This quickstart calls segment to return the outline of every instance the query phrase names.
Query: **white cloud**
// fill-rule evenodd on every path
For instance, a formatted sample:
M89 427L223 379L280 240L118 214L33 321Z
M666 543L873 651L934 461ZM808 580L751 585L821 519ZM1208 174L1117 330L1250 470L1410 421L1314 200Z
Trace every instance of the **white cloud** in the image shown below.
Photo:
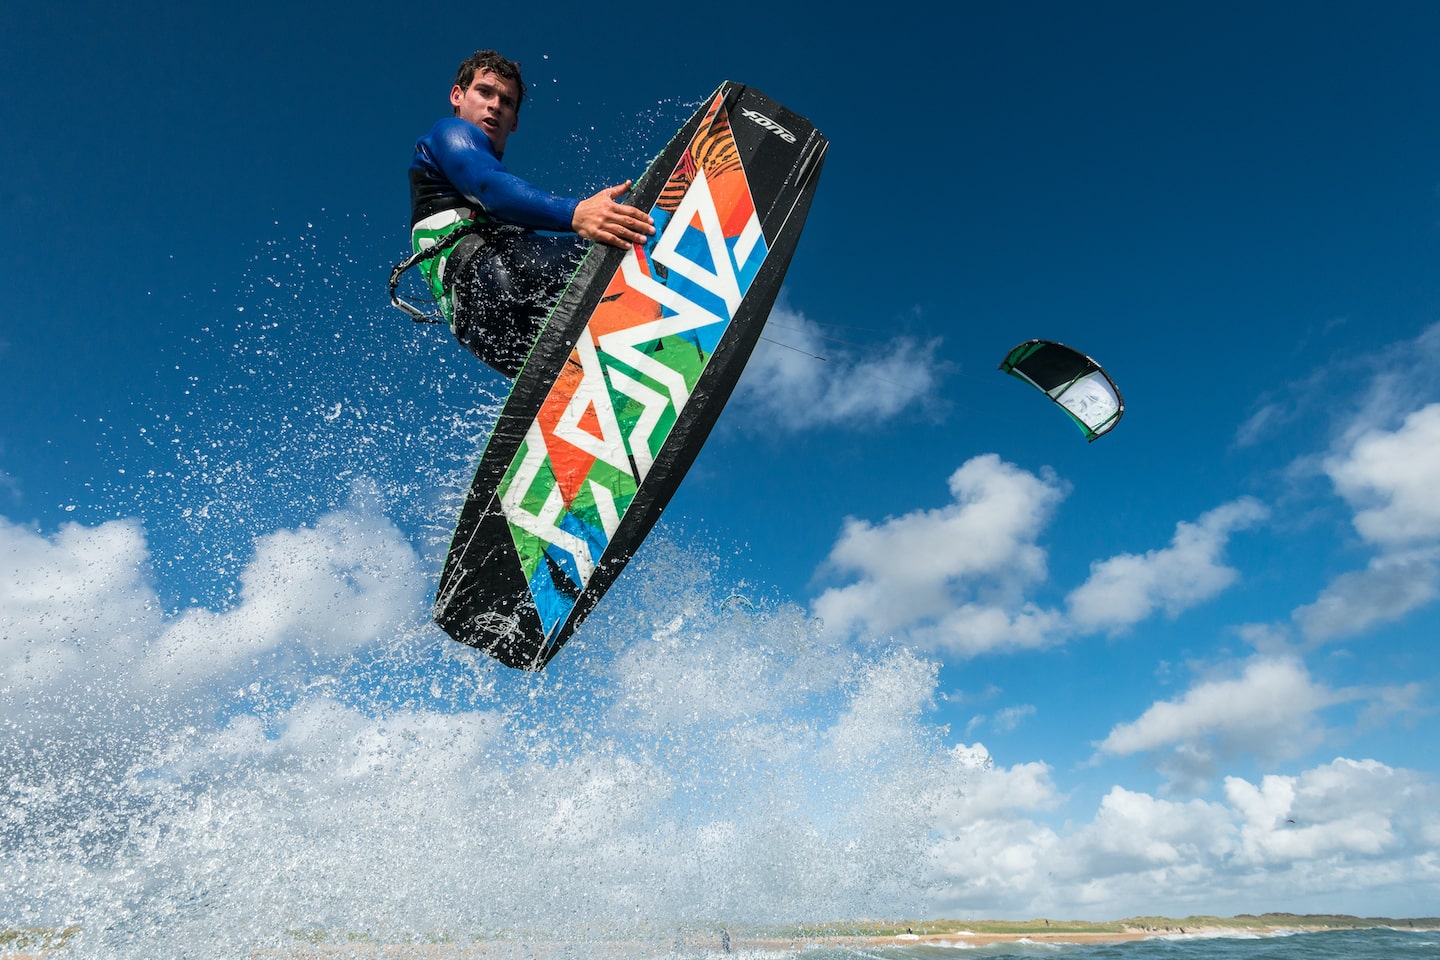
M1375 430L1389 430L1417 408L1440 400L1440 386L1432 375L1440 358L1440 324L1434 324L1417 336L1369 353L1341 352L1334 363L1281 386L1260 399L1253 413L1236 433L1239 446L1253 445L1281 432L1294 434L1310 423L1335 431L1337 448L1350 445L1356 437Z
M1411 839L1419 839L1436 828L1435 817L1417 816L1419 805L1437 800L1436 787L1410 771L1393 769L1375 760L1356 761L1342 758L1297 776L1265 776L1258 786L1233 776L1225 780L1225 795L1242 819L1240 859L1252 864L1286 864L1349 856L1371 858L1401 852Z
M206 888L206 872L225 857L223 831L207 818L214 805L172 792L198 765L206 780L225 779L229 757L218 753L227 737L208 742L215 718L254 706L273 711L274 701L240 700L237 692L271 693L278 702L293 701L340 661L381 638L391 642L413 630L424 609L414 554L394 527L362 503L323 516L314 527L261 537L242 575L239 602L224 612L193 609L168 618L157 599L144 531L136 521L114 521L91 528L68 524L49 537L0 520L0 770L0 845L7 868L0 880L0 902L28 904L49 919L89 915L91 930L123 924L128 910L185 870L197 870L186 893L171 892L170 909ZM230 797L227 816L249 824L260 842L283 840L264 795ZM157 836L172 826L182 833L193 815L196 841L189 864L170 863ZM251 718L255 740L268 743L259 721ZM117 885L109 872L113 867L133 878ZM96 955L124 956L124 951L99 947ZM315 769L311 756L293 774Z
M812 608L832 628L846 633L861 630L880 636L899 636L922 648L970 656L1006 649L1037 649L1058 643L1076 631L1124 629L1162 610L1172 617L1222 591L1238 578L1238 571L1222 562L1231 535L1265 519L1269 511L1254 498L1241 498L1207 512L1194 523L1180 522L1169 546L1140 555L1124 554L1092 564L1090 578L1068 595L1068 615L1026 599L1025 594L1046 579L1046 551L1035 542L1069 487L1051 473L1032 474L987 453L967 461L949 479L953 503L938 509L917 511L877 523L848 518L828 558L829 571L853 574L854 582L823 591Z
M31 750L22 774L0 783L0 836L9 869L0 873L0 898L84 923L98 956L157 956L141 931L157 929L192 951L234 955L287 944L285 931L307 928L385 936L543 928L592 933L728 919L800 919L919 912L955 914L1122 916L1188 906L1236 913L1282 882L1292 903L1381 911L1376 899L1400 891L1396 912L1434 896L1440 798L1426 777L1371 761L1341 761L1253 786L1231 777L1221 800L1171 801L1119 786L1077 814L1043 761L996 766L982 745L947 749L929 715L937 667L901 649L861 657L792 607L768 611L717 603L694 557L676 570L636 570L610 599L614 626L599 639L579 637L556 673L505 678L489 707L441 711L349 705L303 670L288 676L291 703L213 723L202 712L158 713L132 662L89 640L129 633L131 646L214 662L211 673L186 666L187 682L226 701L221 684L273 678L285 650L354 658L410 624L426 576L387 523L358 508L258 542L236 607L204 622L216 635L170 633L200 612L167 619L156 612L141 530L134 523L67 529L49 537L6 525L0 535L26 570L50 570L2 596L6 627L23 624L31 643L80 657L24 676L76 709L63 725L21 744L15 730L33 719L7 693L3 747ZM1258 739L1277 729L1305 729L1304 704L1335 697L1297 668L1254 661L1229 689L1214 680L1174 702L1179 720L1156 708L1130 726L1128 749L1162 749L1180 739ZM114 717L145 707L132 722L159 736L153 750L96 751L84 705L119 700ZM1289 715L1251 717L1257 698L1290 702ZM615 645L615 655L585 673L593 643ZM1001 549L973 569L1006 570L1015 553ZM25 655L6 645L7 682ZM1023 705L995 713L996 724L1030 714ZM62 616L67 609L94 610L74 627ZM695 585L694 596L673 597L674 582ZM361 614L345 626L334 617L349 608Z
M1431 604L1440 594L1440 500L1434 493L1440 486L1440 403L1432 403L1401 416L1395 411L1400 400L1391 374L1376 375L1364 413L1352 419L1323 465L1337 492L1354 511L1353 523L1362 540L1378 551L1365 568L1336 575L1313 602L1296 608L1290 617L1307 641L1318 643L1357 635ZM1429 339L1440 341L1439 327L1426 332ZM1393 429L1384 424L1399 420Z
M1223 563L1224 551L1232 534L1264 520L1269 512L1253 498L1242 498L1206 512L1196 523L1180 522L1168 548L1149 551L1143 555L1124 554L1092 564L1090 577L1067 597L1069 616L1076 627L1086 630L1121 630L1149 617L1158 608L1172 616L1221 592L1236 580L1239 572Z
M764 333L737 387L735 405L749 410L767 426L796 431L811 426L841 424L874 424L931 399L941 369L935 358L940 341L901 336L861 353L854 349L837 348L827 338L821 325L781 303L773 309Z
M977 730L988 726L999 733L1012 732L1038 713L1038 708L1032 704L1020 704L999 709L992 714L975 714L966 723L966 734L971 735Z
M1246 662L1239 676L1202 681L1177 699L1155 703L1135 721L1117 725L1097 747L1100 754L1119 756L1170 750L1171 775L1199 780L1211 773L1216 758L1244 753L1269 758L1298 757L1316 744L1318 712L1329 706L1357 698L1360 694L1332 691L1314 681L1299 660L1282 657L1256 657Z
M219 613L201 608L186 611L155 638L144 672L155 686L190 686L279 651L301 651L308 657L338 657L395 634L410 625L423 621L422 579L416 554L389 520L365 510L340 510L323 516L313 527L279 531L257 539L254 555L242 572L240 598L236 607Z
M1072 849L1067 850L1065 872L1074 879L1118 876L1159 867L1183 867L1226 855L1232 847L1234 830L1225 806L1201 800L1176 802L1115 786L1104 797L1093 821L1077 832Z
M1002 650L1041 649L1061 642L1068 632L1063 615L1028 602L1008 603L1002 607L994 598L984 602L962 603L930 623L916 625L904 631L906 640L927 649L944 651L967 657Z
M964 795L942 810L932 854L937 886L931 914L1118 917L1199 912L1225 914L1265 909L1319 909L1400 916L1426 914L1436 888L1435 843L1440 834L1440 790L1429 777L1374 761L1341 758L1295 775L1269 775L1258 784L1227 776L1221 798L1174 801L1118 786L1109 788L1088 820L1080 813L1061 832L1031 818L1057 808L1062 801L1045 770L1023 765L1007 769L993 766L987 762L973 764Z
M1051 641L1060 618L1021 601L1020 588L1042 580L1046 571L1045 551L1033 542L1067 489L1052 474L1035 475L988 454L970 459L949 477L952 504L939 509L917 511L876 524L849 518L827 561L834 570L856 575L856 582L824 591L814 602L814 611L832 628L843 632L862 628L880 636L901 632L925 646L971 654L1007 646L1039 646Z
M1326 478L1353 513L1352 522L1361 542L1376 551L1363 568L1338 574L1312 602L1293 609L1289 622L1249 628L1262 643L1273 644L1295 627L1312 644L1354 636L1399 619L1434 602L1440 591L1440 481L1440 383L1432 374L1440 360L1440 324L1434 324L1415 337L1367 354L1345 353L1333 364L1285 386L1265 398L1237 437L1243 446L1284 429L1288 439L1310 423L1331 433L1328 453L1297 457L1286 472L1293 481Z
M1373 431L1389 429L1420 407L1440 401L1440 385L1435 382L1433 372L1440 361L1440 322L1427 328L1411 340L1398 342L1372 354L1364 355L1342 364L1338 371L1339 376L1348 379L1358 376L1366 379L1363 393L1351 407L1354 411L1342 424L1340 445L1352 444L1355 439ZM1324 402L1334 403L1334 384L1324 384Z
M948 798L938 811L937 823L942 830L959 829L979 821L1021 812L1042 812L1057 809L1064 799L1055 786L1049 765L1042 762L1019 763L1011 767L998 767L982 742L969 745L959 745L951 749L951 763L964 773L965 788L959 793Z
M1409 413L1397 430L1370 429L1358 434L1348 448L1326 460L1326 469L1340 494L1358 509L1353 522L1364 539L1385 548L1440 540L1440 497L1435 496L1440 484L1440 402Z
M1027 911L1036 890L1053 890L1048 874L1064 842L1053 829L1028 819L1024 814L1057 809L1064 801L1052 781L1050 768L1045 763L1025 763L1006 768L995 765L983 744L955 747L950 761L964 787L941 797L936 808L936 835L928 856L934 889L930 910L933 915L977 914L1008 915L1012 905Z
M141 646L157 632L161 621L160 603L149 581L149 556L143 531L134 521L112 521L93 528L67 523L49 538L0 518L0 673L5 689L28 692L74 682L77 677L98 679L139 654Z
M1036 714L1037 708L1030 704L1016 706L1004 708L996 712L989 720L991 727L998 732L1010 732L1018 728L1022 722Z
M1396 620L1434 600L1440 593L1440 570L1434 549L1421 552L1413 551L1373 558L1366 569L1344 573L1333 579L1316 600L1293 611L1292 617L1307 640L1323 641L1357 635L1374 626Z
M411 632L424 620L424 584L415 554L392 524L360 502L321 517L313 527L270 534L257 539L253 556L242 571L238 602L223 612L194 607L175 616L164 616L155 590L144 531L135 521L112 521L93 528L67 524L50 537L0 521L0 701L0 707L23 720L16 728L31 738L61 729L124 741L128 731L142 731L136 750L179 719L180 703L217 705L231 702L234 690L258 679L274 684L287 662L310 670L379 641Z

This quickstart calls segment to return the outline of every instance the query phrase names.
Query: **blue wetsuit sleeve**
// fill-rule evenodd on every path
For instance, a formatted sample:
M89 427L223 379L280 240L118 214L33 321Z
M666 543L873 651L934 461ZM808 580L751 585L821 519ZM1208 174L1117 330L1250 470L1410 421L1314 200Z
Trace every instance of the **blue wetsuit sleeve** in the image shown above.
M578 199L559 197L540 189L509 173L495 154L487 135L473 124L458 118L448 118L439 122L420 145L427 145L438 168L456 189L494 219L530 229L573 233L573 218Z

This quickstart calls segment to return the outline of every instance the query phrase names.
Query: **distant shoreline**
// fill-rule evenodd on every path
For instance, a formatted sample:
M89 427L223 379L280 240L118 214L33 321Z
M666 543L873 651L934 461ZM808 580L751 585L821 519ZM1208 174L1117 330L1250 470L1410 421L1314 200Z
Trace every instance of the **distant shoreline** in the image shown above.
M770 950L793 952L816 947L873 947L919 945L976 947L1017 942L1100 945L1170 937L1272 936L1290 933L1391 928L1399 930L1440 931L1440 918L1367 918L1344 915L1271 914L1227 917L1197 916L1174 918L1150 916L1100 922L1038 918L1024 921L988 920L952 920L833 923L785 928L714 928L676 940L687 947L719 951ZM333 943L321 942L258 950L251 957L291 960L321 960L341 953L349 957L422 957L437 960L509 956L518 946L527 952L567 944L566 938L542 935L530 940L516 935L489 942L373 945L342 937ZM0 930L0 960L63 958L65 941L80 930L32 930ZM646 943L632 942L637 957L647 955Z
M1343 915L1302 915L1269 913L1228 917L1198 916L1175 918L1152 916L1105 922L1037 919L1022 921L992 920L939 920L897 924L828 924L748 937L731 937L736 946L791 949L806 946L877 946L915 944L980 946L1025 941L1040 943L1109 944L1168 937L1273 936L1287 933L1390 928L1404 930L1440 930L1440 918L1372 918Z

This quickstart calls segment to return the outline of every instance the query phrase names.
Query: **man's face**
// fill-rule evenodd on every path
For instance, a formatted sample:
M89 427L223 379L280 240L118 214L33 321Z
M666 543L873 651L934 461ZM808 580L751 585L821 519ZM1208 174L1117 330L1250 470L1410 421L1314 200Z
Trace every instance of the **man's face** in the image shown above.
M502 154L508 137L518 126L519 90L514 80L502 77L490 70L477 71L468 88L462 89L458 84L452 87L450 98L458 116L481 128L488 136L497 155Z

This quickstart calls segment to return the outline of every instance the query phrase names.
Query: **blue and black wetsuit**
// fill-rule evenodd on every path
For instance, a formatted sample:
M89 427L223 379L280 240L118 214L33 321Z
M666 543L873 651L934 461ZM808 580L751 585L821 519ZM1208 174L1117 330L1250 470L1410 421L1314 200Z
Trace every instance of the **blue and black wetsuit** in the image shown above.
M484 130L459 117L443 118L417 142L409 175L412 211L412 248L417 252L439 242L448 248L440 255L421 262L425 278L458 339L483 362L510 377L517 375L548 313L584 253L584 241L573 234L572 221L578 199L556 197L507 172ZM446 239L464 227L467 233L450 245ZM545 236L534 231L560 232L570 236Z

